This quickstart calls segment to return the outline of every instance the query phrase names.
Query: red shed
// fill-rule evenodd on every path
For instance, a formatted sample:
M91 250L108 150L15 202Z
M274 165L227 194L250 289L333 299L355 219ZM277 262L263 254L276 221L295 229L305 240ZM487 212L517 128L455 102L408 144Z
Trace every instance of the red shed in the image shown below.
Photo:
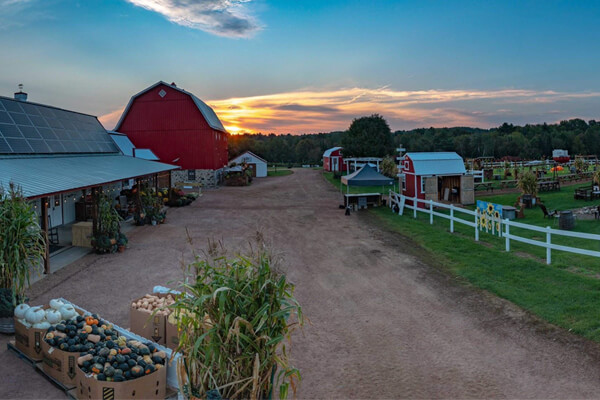
M150 149L161 161L180 166L184 170L219 170L228 164L228 133L211 107L194 95L172 84L161 81L132 96L114 131L125 133L136 147ZM195 180L196 171L189 178L183 180Z
M323 155L323 167L324 171L330 172L337 171L347 171L347 165L343 163L342 147L334 147L325 151Z
M402 194L408 197L414 197L415 193L419 199L450 202L464 204L474 204L473 176L466 174L463 160L456 152L416 152L406 154L400 165L402 184ZM419 207L424 207L424 203L419 203Z

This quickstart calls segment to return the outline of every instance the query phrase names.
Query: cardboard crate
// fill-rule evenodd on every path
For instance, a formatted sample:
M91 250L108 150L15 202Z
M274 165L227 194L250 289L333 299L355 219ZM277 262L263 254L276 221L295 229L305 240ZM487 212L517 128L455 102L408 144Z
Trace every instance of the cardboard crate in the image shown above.
M41 343L46 332L45 329L28 328L24 325L15 317L14 319L15 329L15 347L30 359L34 361L42 361L43 355Z
M167 345L166 336L167 316L161 315L156 315L152 316L152 313L142 310L133 308L130 304L130 331L143 337L152 340L158 344L163 345ZM167 294L157 293L152 294L158 297L167 297ZM143 297L131 301L133 303L143 298Z
M42 339L41 343L43 355L42 364L42 371L56 380L64 386L68 388L76 386L76 379L77 359L80 353L78 352L67 352L51 346L47 342Z
M171 348L169 349L175 350L179 344L179 333L176 325L173 324L169 322L167 317L166 328L166 347Z
M167 368L166 366L148 375L136 379L120 382L97 381L93 376L88 376L77 366L77 378L76 397L81 400L86 399L99 399L104 400L127 399L165 399L166 395Z

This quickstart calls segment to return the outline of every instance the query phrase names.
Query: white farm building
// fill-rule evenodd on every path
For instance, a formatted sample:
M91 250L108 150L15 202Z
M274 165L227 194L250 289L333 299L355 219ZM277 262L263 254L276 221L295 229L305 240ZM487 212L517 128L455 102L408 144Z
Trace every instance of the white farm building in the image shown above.
M249 151L248 151L229 161L230 166L232 163L239 164L245 163L248 164L249 168L252 172L252 176L257 177L267 177L267 161Z

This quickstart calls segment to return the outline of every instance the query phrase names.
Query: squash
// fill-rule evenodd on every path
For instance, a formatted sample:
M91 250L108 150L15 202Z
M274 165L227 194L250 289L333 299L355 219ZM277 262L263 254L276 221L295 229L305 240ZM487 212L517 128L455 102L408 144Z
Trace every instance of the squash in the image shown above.
M24 318L25 316L25 314L30 307L28 304L23 303L16 306L14 312L14 316L19 320Z
M48 330L47 329L52 325L47 321L44 321L33 324L33 328L38 329Z
M71 304L67 304L62 306L59 310L60 313L63 319L68 320L72 319L70 318L75 318L78 314L74 308Z
M26 311L25 315L25 319L26 319L28 323L33 324L32 325L40 322L44 319L45 315L45 311L40 307L36 307L31 307Z
M50 300L49 304L51 308L58 311L59 310L65 305L63 301L56 299L52 299L54 300Z
M47 321L51 324L55 324L59 323L62 319L62 316L58 310L53 309L49 309L45 311L45 317Z

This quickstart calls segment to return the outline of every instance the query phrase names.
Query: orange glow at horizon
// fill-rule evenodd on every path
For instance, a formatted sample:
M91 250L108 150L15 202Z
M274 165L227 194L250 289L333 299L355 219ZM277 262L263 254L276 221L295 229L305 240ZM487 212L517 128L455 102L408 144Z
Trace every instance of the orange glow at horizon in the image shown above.
M374 89L356 87L336 90L302 90L255 96L206 101L214 110L228 131L234 135L246 133L281 134L294 134L328 132L348 129L353 119L376 113L382 115L388 122L393 130L414 127L474 126L481 127L495 126L499 118L510 121L511 117L520 113L523 106L555 103L600 96L599 92L571 93L514 89L496 90L433 90L399 91L385 87ZM99 117L100 121L106 126L116 123L122 111L118 110Z

